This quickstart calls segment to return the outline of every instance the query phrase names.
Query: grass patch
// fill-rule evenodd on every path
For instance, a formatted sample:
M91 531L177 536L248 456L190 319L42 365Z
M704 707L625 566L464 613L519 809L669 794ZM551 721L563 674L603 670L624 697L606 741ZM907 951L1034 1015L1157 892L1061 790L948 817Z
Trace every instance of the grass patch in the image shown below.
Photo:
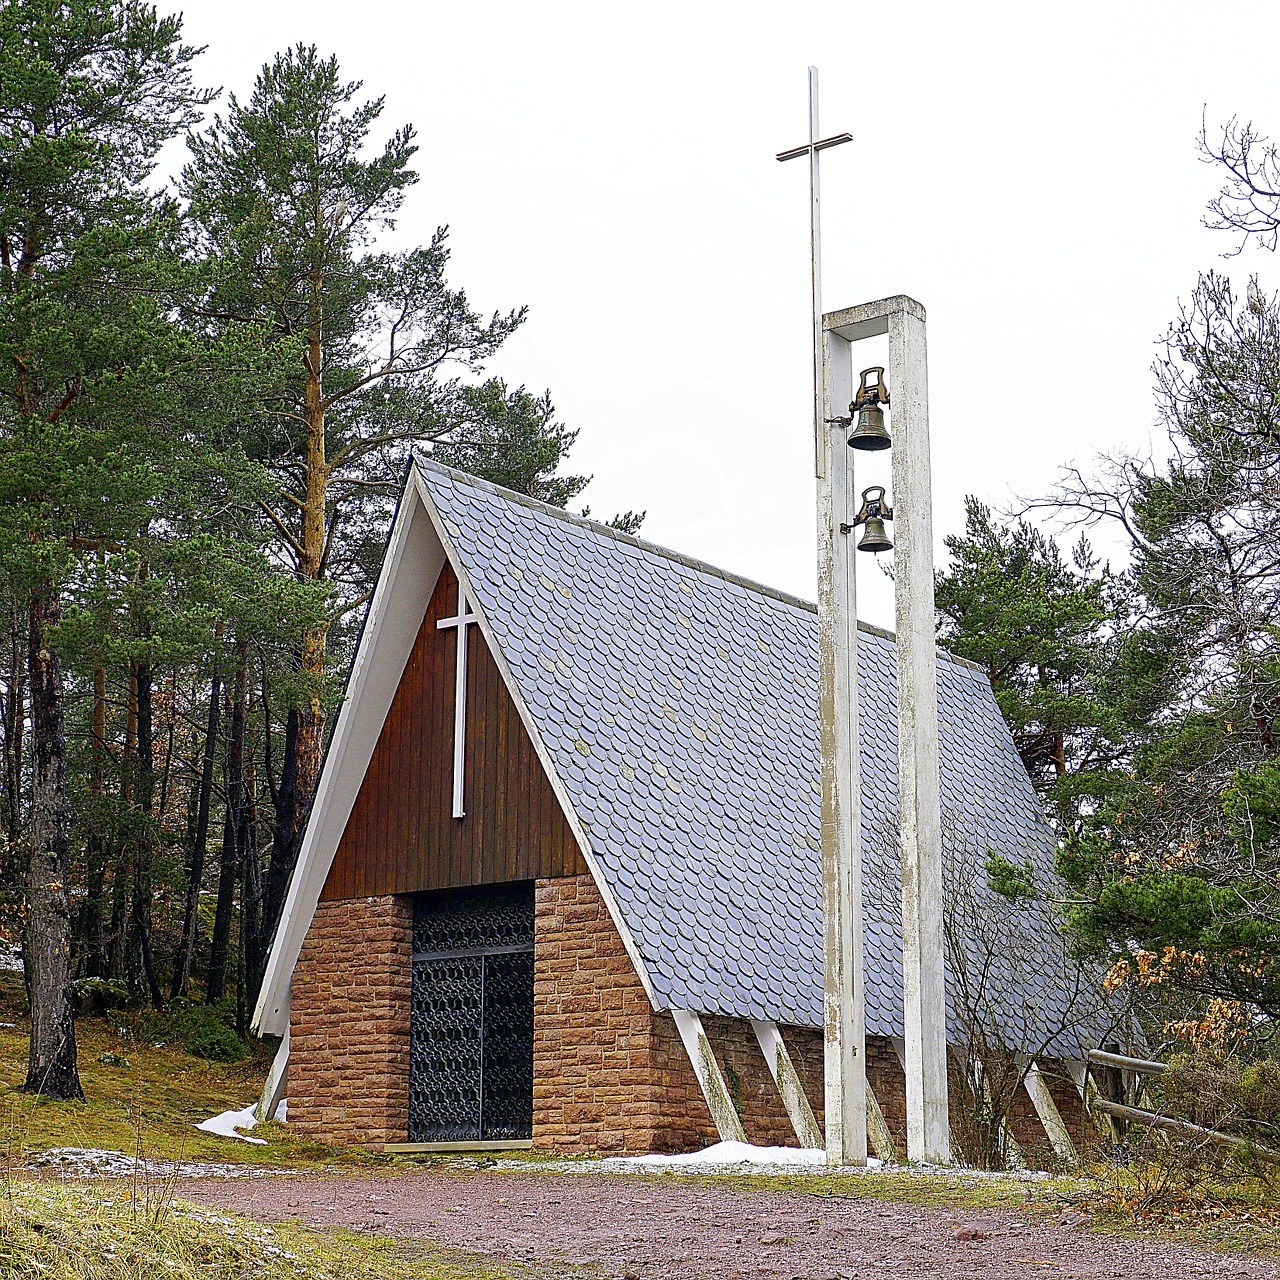
M352 1168L380 1168L384 1158L356 1150L337 1149L291 1138L285 1125L259 1125L254 1135L268 1139L265 1146L239 1142L200 1132L194 1125L223 1111L243 1108L259 1096L271 1060L262 1045L241 1062L215 1062L193 1056L179 1044L145 1038L143 1015L116 1012L105 1018L82 1018L77 1021L78 1060L85 1102L59 1102L24 1094L28 1044L25 1024L0 1028L0 1134L10 1166L20 1164L28 1154L58 1147L93 1147L161 1158L249 1165L339 1165Z
M1025 1209L1029 1204L1055 1210L1078 1203L1091 1185L1088 1180L1072 1177L1032 1181L1019 1180L1016 1176L949 1174L934 1174L908 1169L885 1169L865 1174L800 1175L778 1174L656 1175L662 1177L675 1176L707 1185L730 1186L744 1190L781 1192L854 1200L881 1200L932 1208L950 1208L970 1210Z
M512 1270L481 1259L404 1248L396 1242L345 1231L318 1232L290 1225L268 1226L169 1199L161 1187L61 1187L54 1184L10 1181L0 1197L0 1274L19 1280L175 1280L514 1280L534 1274L525 1270Z

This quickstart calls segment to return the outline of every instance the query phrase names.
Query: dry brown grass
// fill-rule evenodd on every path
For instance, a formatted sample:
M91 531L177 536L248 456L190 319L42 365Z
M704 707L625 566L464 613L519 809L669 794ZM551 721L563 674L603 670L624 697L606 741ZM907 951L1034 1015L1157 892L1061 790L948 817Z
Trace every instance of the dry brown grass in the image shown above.
M15 1280L291 1280L515 1280L520 1273L475 1258L413 1255L394 1242L345 1232L316 1232L293 1226L268 1226L173 1200L162 1185L100 1184L84 1188L9 1180L0 1199L0 1275Z

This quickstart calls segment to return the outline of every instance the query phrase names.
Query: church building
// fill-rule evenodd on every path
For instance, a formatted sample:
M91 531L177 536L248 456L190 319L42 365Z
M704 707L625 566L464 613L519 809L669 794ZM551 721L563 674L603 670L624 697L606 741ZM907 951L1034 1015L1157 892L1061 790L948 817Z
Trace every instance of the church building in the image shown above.
M293 1132L327 1143L395 1150L521 1148L567 1153L627 1154L695 1149L723 1137L786 1145L821 1143L823 1018L816 608L811 604L431 462L419 461L409 476L339 714L253 1021L260 1034L283 1037L275 1075ZM880 1155L901 1147L903 1126L901 926L897 842L894 639L863 625L860 652L869 1118ZM940 653L938 677L944 828L948 866L980 866L993 851L1049 871L1053 842L982 670ZM1089 1047L1070 1028L1074 989L1050 920L1027 909L1022 960L983 959L1015 1045L1038 1044L1043 1068L1013 1111L1012 1126L1026 1150L1057 1148L1082 1113L1067 1067ZM964 1018L952 1007L948 1036L962 1037ZM1025 961L1042 944L1043 964Z

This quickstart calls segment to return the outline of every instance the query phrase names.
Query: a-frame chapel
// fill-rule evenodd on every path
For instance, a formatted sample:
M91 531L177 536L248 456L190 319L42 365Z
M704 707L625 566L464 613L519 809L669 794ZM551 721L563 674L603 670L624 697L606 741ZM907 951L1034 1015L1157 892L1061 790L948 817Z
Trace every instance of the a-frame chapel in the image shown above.
M692 1149L726 1136L785 1145L817 1142L822 1118L822 1021L816 615L813 605L427 461L411 471L336 725L254 1020L260 1033L283 1037L290 1129L325 1142L375 1147L514 1147L613 1154ZM860 655L868 1066L881 1153L902 1130L900 915L896 844L895 677L892 637L864 626ZM1049 868L1053 844L982 670L942 654L938 667L944 823L950 861L975 866L993 851ZM1048 920L1028 913L1019 960L983 957L1018 1044L1035 1041L1060 1064L1084 1055L1067 1028L1073 989ZM1054 1115L1078 1124L1080 1104L1066 1072L1047 1068L1012 1116L1024 1145L1046 1147ZM1026 962L1041 937L1045 963Z

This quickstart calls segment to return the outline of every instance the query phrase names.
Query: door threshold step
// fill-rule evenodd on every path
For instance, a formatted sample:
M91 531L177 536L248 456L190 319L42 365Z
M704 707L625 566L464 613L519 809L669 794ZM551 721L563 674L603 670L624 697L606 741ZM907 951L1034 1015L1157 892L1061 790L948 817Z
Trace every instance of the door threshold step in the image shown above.
M381 1149L384 1153L395 1154L434 1153L518 1150L530 1150L534 1144L530 1138L525 1140L486 1140L418 1143L384 1143Z

